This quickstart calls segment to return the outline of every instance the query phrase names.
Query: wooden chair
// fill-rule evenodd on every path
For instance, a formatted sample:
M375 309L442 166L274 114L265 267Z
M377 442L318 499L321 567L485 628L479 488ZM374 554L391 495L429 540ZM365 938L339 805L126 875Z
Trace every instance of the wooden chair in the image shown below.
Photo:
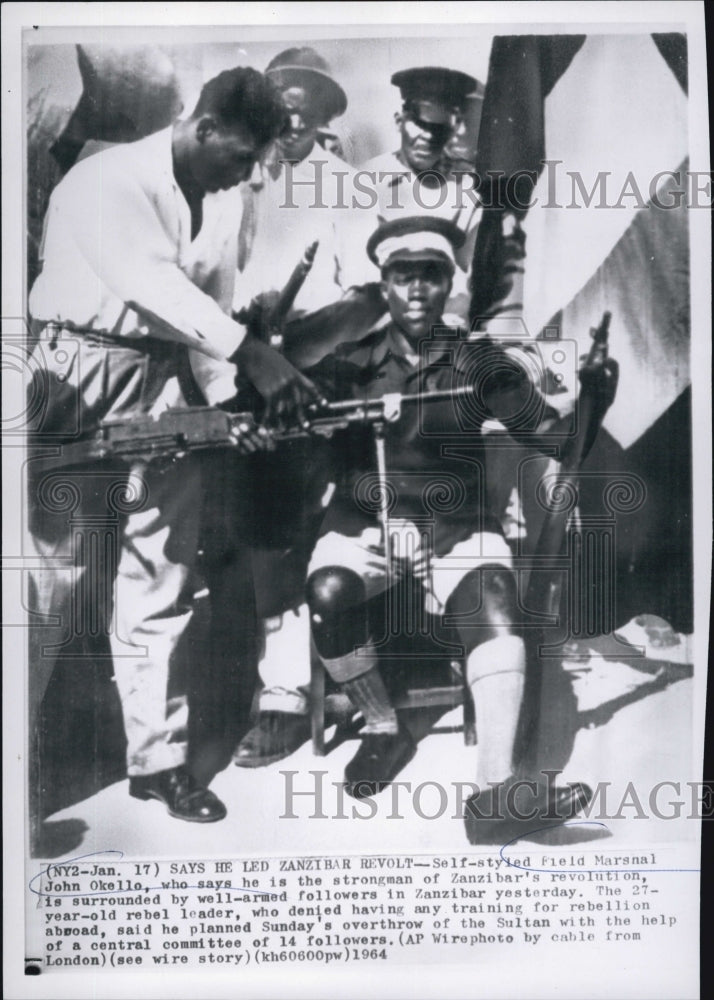
M465 745L471 746L477 743L474 705L470 687L466 680L465 661L451 658L443 648L438 657L442 664L448 662L450 682L431 685L414 684L408 681L400 692L392 695L392 702L397 710L442 707L446 710L463 704L463 729ZM326 708L337 704L336 696L327 694L325 670L314 650L311 659L310 702L312 749L316 756L325 756L325 728ZM406 645L400 658L403 662L409 660L409 649ZM339 696L343 700L337 713L345 716L345 696ZM424 641L422 640L421 656L424 657ZM434 646L434 659L438 658Z

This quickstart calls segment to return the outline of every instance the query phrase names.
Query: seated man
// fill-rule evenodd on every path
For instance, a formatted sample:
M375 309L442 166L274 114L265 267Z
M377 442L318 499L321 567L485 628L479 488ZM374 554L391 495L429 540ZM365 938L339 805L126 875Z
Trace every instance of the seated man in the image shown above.
M440 324L455 265L454 253L465 237L450 221L421 216L384 223L369 240L367 253L380 270L391 322L358 343L346 344L309 371L312 379L331 399L367 398L469 387L460 407L454 397L440 402L404 404L399 420L385 424L387 484L375 483L374 441L364 425L340 436L338 454L344 468L310 563L307 589L314 643L330 676L340 684L364 718L361 746L345 770L346 792L356 797L375 794L395 777L416 752L412 736L398 719L380 671L375 638L370 632L369 602L397 582L407 569L423 580L427 607L433 614L449 614L457 627L475 703L479 744L477 784L513 784L512 755L523 695L526 658L524 642L515 629L517 598L510 553L498 521L484 506L482 422L495 415L517 440L542 447L569 431L570 421L551 410L514 358L487 338L467 341ZM590 793L578 784L561 791L538 787L537 797L543 808L578 810ZM601 370L599 404L606 408L613 398L614 366ZM484 822L473 827L467 811L468 834L477 840L505 833ZM380 492L386 493L391 525L387 547L379 518Z

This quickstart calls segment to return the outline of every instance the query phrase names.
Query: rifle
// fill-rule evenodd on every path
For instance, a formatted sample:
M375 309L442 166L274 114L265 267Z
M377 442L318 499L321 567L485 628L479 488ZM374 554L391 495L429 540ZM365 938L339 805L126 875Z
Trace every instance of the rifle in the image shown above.
M267 341L270 345L278 350L282 348L284 324L297 296L312 268L319 244L318 240L308 245L277 298L264 317L261 312L260 305L254 300L249 307L240 311L237 316L238 321L247 326L251 333Z
M574 698L564 679L562 669L541 658L540 649L546 640L548 625L541 625L525 634L529 647L525 694L519 732L519 755L524 773L535 772L543 762L546 752L550 756L548 767L553 765L552 754L564 739L567 731L566 716L575 712ZM560 609L563 567L561 562L571 508L553 501L546 514L534 553L535 565L540 562L552 568L549 573L531 571L524 604L530 613L554 619ZM599 429L604 414L598 410L596 394L589 385L583 383L578 400L578 426L575 436L562 457L556 483L552 491L552 497L575 494L579 468ZM606 362L611 313L605 312L598 327L591 330L592 344L584 367L600 367ZM547 703L542 701L543 671L549 671L551 697Z
M578 425L576 434L562 457L556 485L553 491L555 495L571 494L575 489L575 477L599 427L603 414L598 415L596 406L597 400L590 387L583 385L578 400ZM560 554L565 540L569 511L556 504L549 509L542 526L535 551L537 556L554 557ZM542 578L539 584L530 583L525 605L531 607L530 601L541 613L556 614L559 601L559 576L550 580L547 588L542 587ZM602 366L607 359L609 330L611 312L605 312L599 326L591 331L592 343L585 364L586 368Z

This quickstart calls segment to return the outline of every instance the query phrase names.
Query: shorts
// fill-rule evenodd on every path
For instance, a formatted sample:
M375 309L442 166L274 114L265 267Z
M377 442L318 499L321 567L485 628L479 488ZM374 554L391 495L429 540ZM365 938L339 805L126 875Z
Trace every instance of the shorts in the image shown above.
M511 551L504 537L496 532L479 532L459 541L443 556L435 556L426 533L409 520L390 518L390 531L392 560L388 567L380 526L368 526L355 536L348 536L331 530L319 539L310 560L309 575L320 569L337 566L354 571L364 581L368 600L379 595L401 580L408 570L422 582L425 592L425 608L430 614L441 615L450 596L470 572L486 565L497 565L510 569L512 565Z

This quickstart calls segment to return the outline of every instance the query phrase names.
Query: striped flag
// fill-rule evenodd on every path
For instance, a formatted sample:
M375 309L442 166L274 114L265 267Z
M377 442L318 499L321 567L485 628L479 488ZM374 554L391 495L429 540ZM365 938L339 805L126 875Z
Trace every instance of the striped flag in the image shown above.
M663 615L679 632L692 629L689 265L687 154L687 55L684 35L623 34L495 37L485 95L477 167L486 208L474 255L472 313L482 329L498 332L508 318L531 337L556 335L577 345L574 355L586 353L590 345L589 333L607 309L612 313L610 347L620 364L620 386L586 468L591 474L636 476L644 483L646 498L638 512L617 515L616 621L620 624L642 611ZM594 475L592 489L581 489L581 511L602 511L601 487L597 496ZM567 388L577 391L573 370Z

